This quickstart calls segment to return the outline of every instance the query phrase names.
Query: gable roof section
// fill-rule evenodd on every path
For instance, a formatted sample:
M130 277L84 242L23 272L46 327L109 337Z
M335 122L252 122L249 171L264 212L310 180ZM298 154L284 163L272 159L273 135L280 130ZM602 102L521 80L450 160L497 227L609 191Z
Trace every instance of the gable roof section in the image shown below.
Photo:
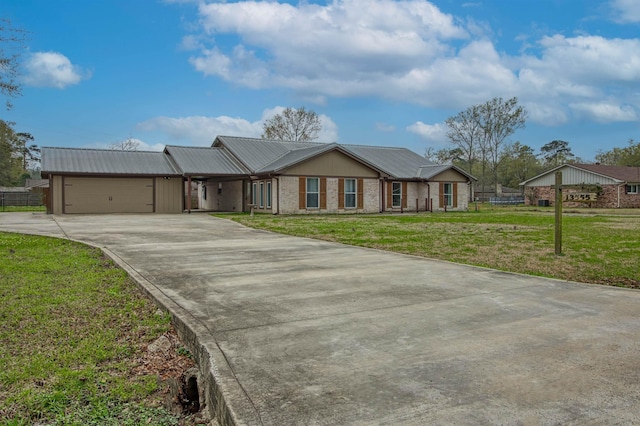
M605 179L611 183L640 182L640 167L616 166L612 166L596 164L563 164L520 183L520 186L526 186L538 180L543 179L553 173L562 169L570 169L589 174L595 177L599 177Z
M279 141L263 139L222 136L218 136L212 146L215 147L223 147L229 151L242 165L252 172L256 172L264 168L271 163L286 155L291 151L301 149L326 146L328 144L311 142L297 142Z
M169 155L177 167L185 175L199 175L204 176L227 175L245 176L250 173L222 148L193 147L175 146L167 145L164 152Z
M51 147L42 147L42 173L77 174L134 175L178 175L182 174L171 165L164 153L160 152L134 151L127 151L96 149L62 148Z
M478 180L472 175L471 175L462 169L456 166L451 164L445 165L439 165L433 164L431 165L423 166L419 167L418 174L419 178L427 180L432 178L448 170L454 170L464 176L471 180Z

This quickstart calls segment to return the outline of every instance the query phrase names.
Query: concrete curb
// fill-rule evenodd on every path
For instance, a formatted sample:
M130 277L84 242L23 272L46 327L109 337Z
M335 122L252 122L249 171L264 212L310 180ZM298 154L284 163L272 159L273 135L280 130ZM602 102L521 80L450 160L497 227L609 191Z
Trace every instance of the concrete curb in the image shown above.
M98 248L129 274L143 291L162 309L169 313L180 338L194 356L200 376L205 383L198 383L198 387L203 387L205 402L201 401L211 418L217 420L221 426L251 425L263 425L259 413L237 380L234 373L225 356L218 346L212 334L205 326L186 310L166 295L158 288L127 263L114 253L105 247L93 246ZM80 241L83 245L88 243ZM229 401L234 401L232 406Z

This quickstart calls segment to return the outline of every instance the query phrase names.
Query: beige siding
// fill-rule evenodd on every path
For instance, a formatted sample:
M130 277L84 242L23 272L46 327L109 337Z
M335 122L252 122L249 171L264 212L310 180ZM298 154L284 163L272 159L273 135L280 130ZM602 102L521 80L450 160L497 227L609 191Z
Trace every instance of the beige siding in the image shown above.
M155 177L155 211L158 213L181 213L183 209L182 182L182 177L174 177L170 179L166 179L163 177Z
M445 182L467 182L467 178L456 171L452 169L449 169L437 175L431 179L432 181Z
M287 169L283 174L290 175L313 176L352 177L378 177L378 173L366 166L337 151L332 151L323 155Z
M51 193L52 210L53 214L63 214L63 176L53 176L50 183Z
M153 212L154 208L153 178L111 178L83 177L64 177L64 213L142 213Z

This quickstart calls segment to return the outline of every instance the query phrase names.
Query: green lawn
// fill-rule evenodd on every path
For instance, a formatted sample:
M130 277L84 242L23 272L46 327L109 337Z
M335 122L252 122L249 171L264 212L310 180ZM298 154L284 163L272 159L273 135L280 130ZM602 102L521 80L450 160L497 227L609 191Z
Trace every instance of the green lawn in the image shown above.
M46 207L44 206L1 206L0 209L0 213L5 212L38 212L42 211L42 212L46 211Z
M158 400L159 382L157 375L132 373L144 343L151 341L170 329L170 319L165 315L158 315L156 306L144 298L125 272L117 268L96 249L65 240L0 232L0 423L10 425L34 424L92 424L96 425L177 424L179 420L153 402Z
M566 209L563 219L563 256L554 255L554 209L522 208L493 208L482 205L477 213L472 205L470 212L368 215L307 215L285 216L233 214L221 216L253 227L291 235L309 237L359 246L369 247L514 272L585 282L640 288L640 211Z

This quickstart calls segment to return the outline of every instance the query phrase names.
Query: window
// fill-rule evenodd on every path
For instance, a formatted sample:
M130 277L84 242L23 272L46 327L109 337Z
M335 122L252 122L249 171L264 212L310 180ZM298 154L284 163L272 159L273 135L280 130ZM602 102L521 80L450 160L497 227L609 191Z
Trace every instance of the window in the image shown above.
M319 178L306 178L306 208L319 208Z
M402 204L402 186L401 182L393 182L392 185L392 207L396 208L400 208Z
M253 205L257 205L257 183L254 182L252 185L252 203Z
M640 184L633 184L631 185L626 185L626 190L627 194L638 194L639 192Z
M266 197L266 206L267 208L271 208L271 203L272 193L271 195L272 189L272 182L270 181L269 180L266 184L266 192L267 190Z
M356 208L356 198L357 190L356 179L344 179L344 208Z
M262 208L264 207L264 182L260 182L259 185L259 207Z
M445 205L448 207L452 207L453 205L453 184L451 183L444 183L443 187L444 189L444 193L443 193Z

